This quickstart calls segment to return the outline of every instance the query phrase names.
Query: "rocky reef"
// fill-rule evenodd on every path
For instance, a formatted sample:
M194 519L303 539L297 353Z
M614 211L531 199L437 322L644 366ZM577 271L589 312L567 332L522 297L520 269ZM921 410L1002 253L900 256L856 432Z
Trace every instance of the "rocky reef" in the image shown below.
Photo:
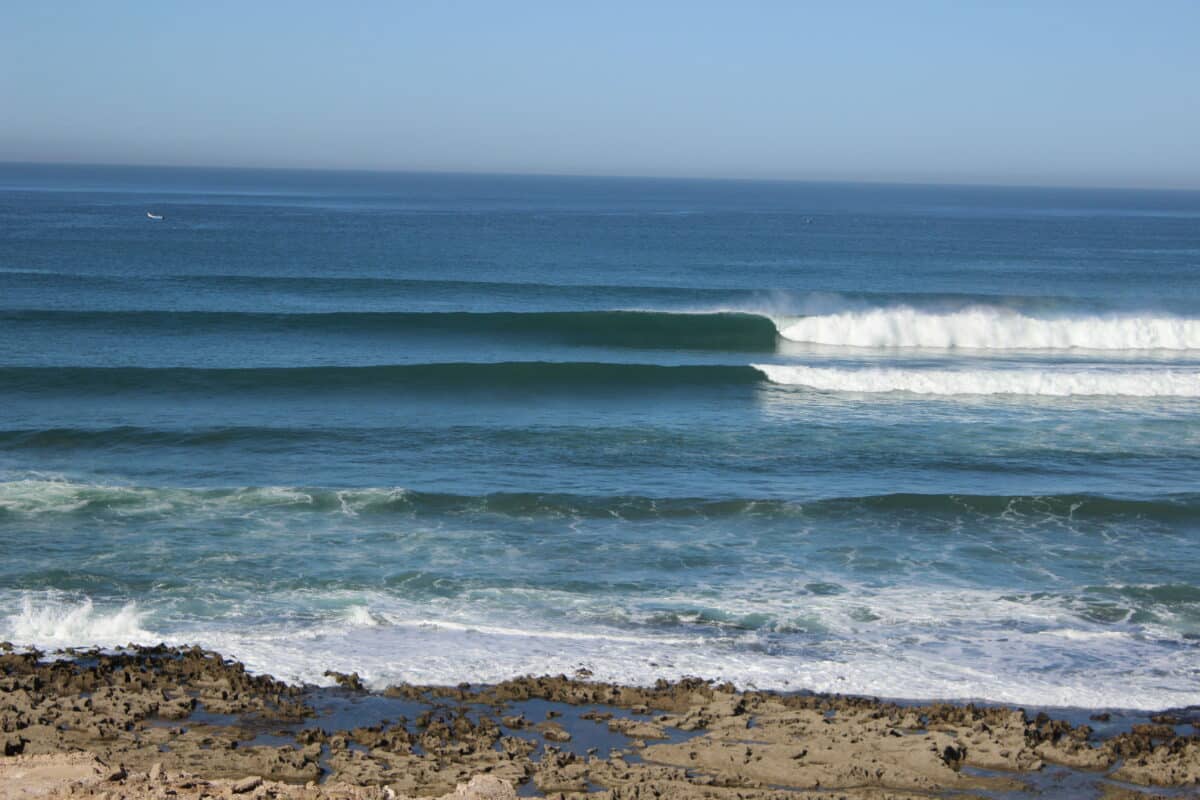
M1200 742L1189 719L1165 715L1101 737L1090 727L1010 708L944 703L909 705L856 697L747 691L698 679L638 687L589 682L587 676L522 678L491 686L425 687L405 685L370 694L356 675L331 674L339 688L299 687L248 672L241 664L197 648L135 648L47 655L0 646L0 797L174 797L385 798L418 797L510 798L519 790L557 797L640 798L909 798L978 796L1034 788L1047 773L1096 797L1154 797L1154 787L1200 787Z

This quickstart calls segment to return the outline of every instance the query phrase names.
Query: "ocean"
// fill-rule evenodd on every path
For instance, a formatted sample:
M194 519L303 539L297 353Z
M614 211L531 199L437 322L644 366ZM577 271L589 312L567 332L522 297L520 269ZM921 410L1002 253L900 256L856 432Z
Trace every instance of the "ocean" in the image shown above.
M640 683L692 674L762 688L1149 710L1200 701L1200 193L627 179L12 165L0 165L0 639L41 648L138 643L202 644L282 679L329 683L325 670L356 671L370 684L482 682L585 668L597 679Z

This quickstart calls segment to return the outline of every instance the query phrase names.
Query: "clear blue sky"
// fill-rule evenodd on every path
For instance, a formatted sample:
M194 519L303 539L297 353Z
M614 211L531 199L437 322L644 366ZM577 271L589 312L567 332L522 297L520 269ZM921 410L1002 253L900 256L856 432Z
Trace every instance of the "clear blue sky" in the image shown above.
M0 160L598 174L1179 187L1200 188L1200 0L1040 2L622 2L486 2L405 0L204 2L8 2L0 15Z

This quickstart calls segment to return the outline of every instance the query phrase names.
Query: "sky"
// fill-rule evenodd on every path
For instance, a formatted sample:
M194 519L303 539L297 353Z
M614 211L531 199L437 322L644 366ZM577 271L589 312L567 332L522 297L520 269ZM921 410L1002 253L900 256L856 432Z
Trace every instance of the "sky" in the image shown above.
M965 183L1200 188L1200 1L984 1L672 2L476 2L464 0L356 0L342 3L269 0L250 2L61 2L7 3L0 15L0 161Z

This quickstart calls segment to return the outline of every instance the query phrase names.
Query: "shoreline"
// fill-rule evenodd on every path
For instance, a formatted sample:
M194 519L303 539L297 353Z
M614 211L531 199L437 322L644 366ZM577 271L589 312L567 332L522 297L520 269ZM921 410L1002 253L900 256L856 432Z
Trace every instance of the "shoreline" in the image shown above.
M270 796L303 798L428 796L481 797L540 796L760 798L790 797L904 798L948 796L996 797L1029 790L1073 798L1200 797L1200 715L1195 709L1152 715L1103 713L1084 723L1000 705L886 701L866 697L746 690L693 678L641 687L589 682L589 675L519 678L490 686L395 686L371 693L355 674L328 673L338 687L295 686L248 672L243 665L199 648L148 647L46 654L0 645L0 798L39 797Z

